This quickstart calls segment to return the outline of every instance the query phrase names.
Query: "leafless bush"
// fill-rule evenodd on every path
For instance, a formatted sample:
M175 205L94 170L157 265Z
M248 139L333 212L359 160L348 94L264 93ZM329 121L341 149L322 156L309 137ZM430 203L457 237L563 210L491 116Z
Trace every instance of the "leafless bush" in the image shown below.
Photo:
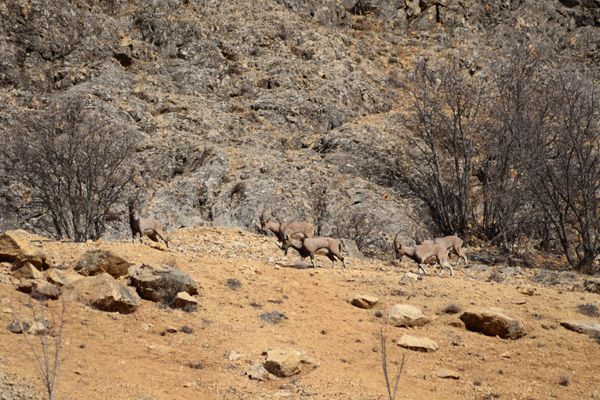
M389 400L395 400L397 394L399 381L405 364L405 357L404 353L403 356L395 376L391 377L388 368L387 338L385 331L385 325L381 328L380 332L381 358L382 366L388 397Z
M406 152L408 159L404 164L408 167L408 172L404 177L404 183L420 198L428 205L436 223L443 234L464 233L468 226L471 209L470 180L473 173L473 165L476 147L475 138L482 122L480 116L484 103L484 90L461 71L455 63L446 64L437 69L430 68L425 62L419 62L403 89L409 101L408 123L414 134L414 140L409 144L410 150Z
M51 312L48 320L46 310L47 304L42 301L35 303L30 301L28 305L33 321L37 342L26 333L29 327L25 326L23 322L20 322L25 343L30 354L33 358L37 372L43 382L45 392L48 396L48 400L56 400L56 390L59 371L62 360L60 358L65 319L64 319L66 307L64 303L61 303L58 320L53 312ZM42 324L43 328L35 327L36 324ZM21 319L15 318L15 320L21 321Z
M59 239L70 238L79 241L99 238L103 233L110 208L118 201L123 190L133 177L133 171L126 166L133 153L134 145L133 137L128 131L119 128L94 110L93 106L80 97L58 104L43 112L31 113L23 117L20 126L8 130L4 148L0 152L0 163L10 176L11 181L26 187L31 193L31 198L27 206L40 216L45 217L50 221L50 233Z
M381 222L375 215L360 209L352 210L337 219L336 223L336 233L337 237L350 239L354 241L357 247L363 254L372 255L379 251L376 249L383 250L380 246L385 245L385 241L379 237L379 231L381 228Z

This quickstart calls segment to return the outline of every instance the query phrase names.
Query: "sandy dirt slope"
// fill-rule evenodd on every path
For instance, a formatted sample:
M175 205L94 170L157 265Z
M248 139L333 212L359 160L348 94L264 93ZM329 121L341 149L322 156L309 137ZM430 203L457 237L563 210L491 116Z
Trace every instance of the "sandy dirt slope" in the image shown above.
M94 248L112 249L133 262L173 264L192 275L200 284L200 309L194 313L165 309L145 300L135 313L126 315L96 311L79 304L67 304L59 387L59 399L301 399L386 399L378 334L384 320L375 314L398 302L419 306L434 321L420 328L387 327L389 362L399 361L406 354L406 369L401 379L399 399L599 399L600 344L588 337L560 327L561 319L599 320L577 313L577 304L588 303L600 305L600 295L570 290L582 277L561 286L546 287L529 282L534 271L526 271L502 283L486 282L484 269L458 267L455 278L432 276L408 285L398 283L404 272L417 267L407 261L398 266L382 261L350 259L348 270L332 269L326 257L319 258L321 269L304 268L293 251L286 257L275 247L275 238L259 236L235 229L197 228L171 232L172 250L163 251L139 244L102 242L79 244L47 242L42 246L56 264L72 266L85 251ZM27 295L16 291L12 283L0 283L0 370L42 388L23 336L6 330L14 315L29 316ZM517 341L484 336L455 326L459 314L449 315L440 311L452 303L466 309L472 306L497 306L521 316L528 334ZM320 364L314 371L288 378L257 382L243 376L248 367L264 359L260 353L275 346L302 349ZM439 343L438 352L424 353L403 349L393 344L404 333L427 337ZM354 294L376 295L382 302L370 311L357 308L348 303ZM261 313L279 310L288 318L276 325L261 320ZM459 380L437 378L436 371L445 367L460 373ZM167 327L179 328L186 325L194 332L163 333ZM232 290L226 280L238 279L242 286ZM523 294L525 287L534 288L534 296ZM56 311L61 302L50 302L49 309ZM236 352L242 356L232 361L226 355ZM558 383L563 377L570 378L567 387Z

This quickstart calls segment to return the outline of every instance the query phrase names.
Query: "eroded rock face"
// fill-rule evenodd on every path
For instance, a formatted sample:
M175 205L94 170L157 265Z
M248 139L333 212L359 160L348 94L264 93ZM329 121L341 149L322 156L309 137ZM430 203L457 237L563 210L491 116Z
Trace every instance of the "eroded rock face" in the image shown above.
M32 241L41 240L46 239L29 233L24 230L15 230L13 231L7 231L0 235L0 261L6 261L11 262L19 266L29 263L38 269L44 269L47 267L45 254L37 247L32 245Z
M185 292L191 295L198 294L198 284L185 272L169 266L154 266L143 264L144 265L131 267L129 274L131 284L135 287L139 295L144 299L170 305L174 302L178 293Z
M476 332L482 333L488 336L498 336L504 339L518 339L526 334L524 326L520 318L514 315L508 313L501 309L493 307L487 308L476 308L466 311L461 315L460 319L464 322L466 329Z
M430 322L430 318L426 317L424 313L418 308L414 306L406 304L397 304L390 309L388 318L393 325L399 327L406 327L421 326L426 324Z
M124 313L130 313L135 311L139 306L139 296L131 289L121 284L106 272L96 276L84 278L71 283L67 285L63 288L63 299L66 301L77 301L99 310L104 311Z
M304 352L294 349L272 349L265 352L266 358L264 368L270 373L279 377L287 377L295 375L301 372L307 372L312 370L318 366L314 360L307 356Z
M118 278L124 276L128 273L128 268L133 264L113 252L105 250L92 250L87 252L86 252L78 262L75 269L80 274L86 276L91 276L103 273L107 273L115 278Z

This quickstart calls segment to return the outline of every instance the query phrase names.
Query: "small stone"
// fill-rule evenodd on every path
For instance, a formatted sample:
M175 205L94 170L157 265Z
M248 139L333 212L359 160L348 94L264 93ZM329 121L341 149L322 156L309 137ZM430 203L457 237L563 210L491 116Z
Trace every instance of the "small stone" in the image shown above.
M447 379L460 379L461 375L457 372L449 369L443 368L436 371L436 375L438 378Z
M535 289L530 287L526 287L521 290L521 293L528 296L533 296L535 293Z
M7 326L7 329L12 333L19 334L24 333L28 331L31 325L32 324L28 321L24 321L14 320Z
M264 364L265 369L272 374L281 377L287 377L295 375L303 371L310 371L318 366L315 361L308 357L304 352L292 349L274 349L266 352L266 360Z
M237 360L241 358L242 356L243 355L234 351L232 351L227 354L227 359L232 362Z
M357 295L351 300L351 304L355 306L356 307L364 309L369 309L371 308L379 302L379 300L377 297L365 295Z
M269 373L265 368L262 363L258 363L251 366L245 371L244 375L248 377L249 379L263 382L264 381L271 379L271 375Z
M569 330L575 331L576 332L585 334L593 338L600 338L600 326L597 322L591 321L564 321L559 324Z
M414 273L410 272L406 272L402 277L399 282L404 285L408 285L413 284L419 280L419 279L423 279L420 276Z
M186 292L179 292L176 296L173 302L172 307L181 309L187 312L192 312L197 310L198 306L198 302L196 299Z
M168 333L176 333L178 332L177 328L170 326L169 326L164 330Z
M424 315L422 311L416 307L406 304L397 304L392 307L389 312L388 317L393 324L398 327L408 327L421 326L426 324L430 322L430 319Z
M436 342L428 338L424 337L418 337L406 334L404 333L400 339L397 343L398 346L412 350L418 351L429 352L433 352L438 350L438 346Z
M517 339L527 334L522 322L518 317L509 314L501 309L493 307L487 308L475 308L464 312L460 318L465 324L465 326L468 330L482 333L488 336L498 336L505 339Z
M193 328L190 327L186 325L185 325L180 328L180 331L186 334L190 334L193 333Z

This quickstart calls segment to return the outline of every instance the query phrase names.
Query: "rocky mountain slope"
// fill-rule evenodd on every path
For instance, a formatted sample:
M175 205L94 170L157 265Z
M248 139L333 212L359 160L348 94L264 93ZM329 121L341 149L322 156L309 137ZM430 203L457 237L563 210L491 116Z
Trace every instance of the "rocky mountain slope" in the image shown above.
M452 55L460 58L465 69L485 79L487 69L511 43L531 41L546 47L557 65L565 63L598 77L600 6L595 0L509 1L449 0L440 1L414 0L278 0L252 2L205 0L129 1L21 0L0 3L0 134L19 125L19 117L26 111L45 109L68 98L83 96L118 126L135 131L138 143L134 158L138 176L126 195L136 195L144 206L144 213L161 218L170 228L207 224L255 228L259 211L264 209L280 218L321 219L322 233L335 233L341 222L358 213L377 222L374 237L401 229L408 238L431 229L429 217L383 166L391 153L407 151L405 142L410 132L403 123L400 84L416 60L424 57L433 60ZM28 210L28 193L4 178L0 195L0 229L19 227L42 228L49 222ZM118 206L107 237L116 238L127 234L125 202Z
M389 369L393 373L405 355L405 365L400 382L399 399L597 399L600 395L597 376L600 361L599 326L600 280L566 272L482 264L472 261L469 268L459 267L454 278L433 276L416 277L414 262L396 263L349 258L347 269L333 268L325 257L319 258L317 270L297 261L296 254L283 255L271 237L258 236L238 228L183 228L171 233L171 249L121 242L62 243L14 231L0 237L0 259L13 261L0 263L0 397L8 400L45 398L31 348L39 349L37 336L47 331L51 342L57 337L62 301L52 299L43 307L22 291L30 281L41 291L44 284L59 288L61 298L66 300L57 390L57 399L131 399L135 400L184 399L307 399L387 400L381 361L380 329L385 328ZM130 276L145 268L175 268L197 284L196 309L185 311L173 304L163 304L153 296L173 288L166 281L146 280L155 290L143 290L139 279L130 282L122 263L131 264ZM128 299L86 284L99 279L131 293ZM113 305L134 298L134 310L106 311ZM481 250L469 247L468 254L474 260ZM114 258L91 257L99 252L110 252ZM87 289L74 299L70 294L82 287ZM30 333L19 333L24 325Z

